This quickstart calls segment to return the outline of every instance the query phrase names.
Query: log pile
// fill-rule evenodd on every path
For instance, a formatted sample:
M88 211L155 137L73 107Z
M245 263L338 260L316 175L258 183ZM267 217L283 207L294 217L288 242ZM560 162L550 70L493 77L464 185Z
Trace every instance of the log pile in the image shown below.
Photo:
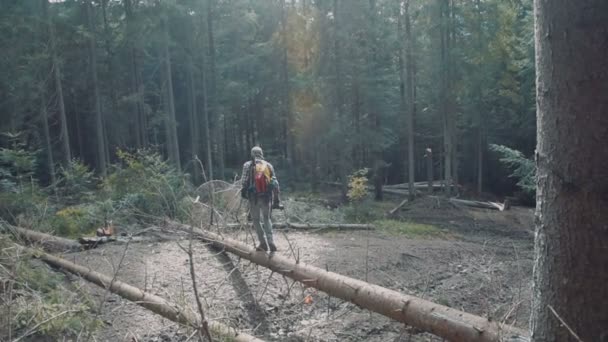
M269 255L263 252L257 252L252 247L240 242L203 230L195 230L194 235L207 242L215 248L228 252L267 268L275 272L300 282L308 286L316 288L330 295L353 303L369 310L452 341L461 342L530 341L527 333L521 330L425 300L331 272L274 254ZM175 222L168 222L168 228L177 230L190 232L191 227Z

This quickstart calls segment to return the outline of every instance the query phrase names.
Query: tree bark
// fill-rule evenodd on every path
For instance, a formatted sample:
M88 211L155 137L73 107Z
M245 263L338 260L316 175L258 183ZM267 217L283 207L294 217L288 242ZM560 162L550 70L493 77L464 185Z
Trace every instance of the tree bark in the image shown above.
M139 305L174 322L189 326L198 329L202 327L201 317L192 311L183 309L176 305L167 301L161 297L152 294L103 274L93 271L88 268L48 254L43 253L38 257L45 262L50 265L77 275L92 283ZM209 325L211 331L219 337L228 337L231 341L242 342L263 342L263 341L245 333L241 333L230 327L216 322L210 322Z
M68 132L67 118L63 93L61 67L59 60L57 56L54 25L49 11L49 5L48 0L42 0L43 4L43 14L48 26L53 75L57 94L57 99L59 107L60 122L61 128L61 137L64 157L64 161L66 165L71 162L72 157L70 145L69 130Z
M181 171L181 165L179 147L177 133L177 124L175 111L173 87L171 59L169 49L169 36L168 19L163 17L162 22L164 39L163 40L163 51L166 98L166 117L167 143L169 158L178 171Z
M537 85L537 205L533 299L531 325L533 341L608 341L608 311L605 306L608 292L608 210L606 210L608 187L608 127L608 49L608 2L603 0L569 1L535 0L535 29Z
M97 66L96 35L96 26L91 1L87 0L86 5L87 20L89 28L89 60L91 71L91 77L93 88L95 120L97 151L97 162L98 172L105 177L107 173L106 164L106 141L104 133L102 108L98 81Z
M354 303L359 306L436 335L455 342L526 341L527 337L525 332L518 329L450 308L362 281L347 277L296 261L291 260L276 254L272 255L262 252L256 252L255 249L241 242L229 239L204 230L198 230L193 233L217 249L231 253L260 265L280 274L291 278L308 286L316 288L332 296ZM174 229L190 232L190 227L182 224L172 222L169 226Z

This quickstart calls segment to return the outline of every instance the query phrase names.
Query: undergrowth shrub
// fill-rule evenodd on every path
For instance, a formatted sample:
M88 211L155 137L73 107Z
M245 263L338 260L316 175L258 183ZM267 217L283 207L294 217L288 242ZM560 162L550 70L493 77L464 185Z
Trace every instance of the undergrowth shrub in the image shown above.
M160 155L149 150L140 150L133 153L119 150L117 154L120 160L119 164L114 166L114 170L104 181L102 187L107 198L111 199L120 210L127 210L136 214L141 218L156 218L162 216L177 217L180 210L181 199L185 197L192 188L186 177L164 161Z
M33 259L31 253L25 253L13 245L7 238L0 236L0 287L3 291L3 299L0 304L0 340L8 340L9 325L12 339L24 336L31 333L29 340L62 340L66 338L73 338L79 335L84 336L100 327L102 323L95 315L93 311L95 304L87 294L72 286L63 275L51 271L49 267L37 260Z
M87 202L93 199L96 188L97 181L93 173L88 166L78 160L73 160L65 167L61 167L59 171L59 181L54 190L63 203L71 205Z

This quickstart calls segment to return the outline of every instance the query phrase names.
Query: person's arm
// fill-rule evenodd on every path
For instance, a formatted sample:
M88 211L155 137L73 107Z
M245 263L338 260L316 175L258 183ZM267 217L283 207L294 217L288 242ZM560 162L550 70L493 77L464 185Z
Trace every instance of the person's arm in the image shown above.
M271 173L271 183L275 188L279 189L279 184L278 179L276 176L276 174L272 165L272 164L268 163Z
M243 168L241 178L241 190L245 190L248 188L249 184L249 180L250 174L249 170L250 162L246 162L243 166Z

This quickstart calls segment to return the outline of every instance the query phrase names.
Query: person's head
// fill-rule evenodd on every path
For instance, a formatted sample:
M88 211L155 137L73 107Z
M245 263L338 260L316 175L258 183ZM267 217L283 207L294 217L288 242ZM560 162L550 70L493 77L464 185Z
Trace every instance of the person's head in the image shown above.
M254 146L251 150L251 157L254 158L263 159L263 150L258 146Z

